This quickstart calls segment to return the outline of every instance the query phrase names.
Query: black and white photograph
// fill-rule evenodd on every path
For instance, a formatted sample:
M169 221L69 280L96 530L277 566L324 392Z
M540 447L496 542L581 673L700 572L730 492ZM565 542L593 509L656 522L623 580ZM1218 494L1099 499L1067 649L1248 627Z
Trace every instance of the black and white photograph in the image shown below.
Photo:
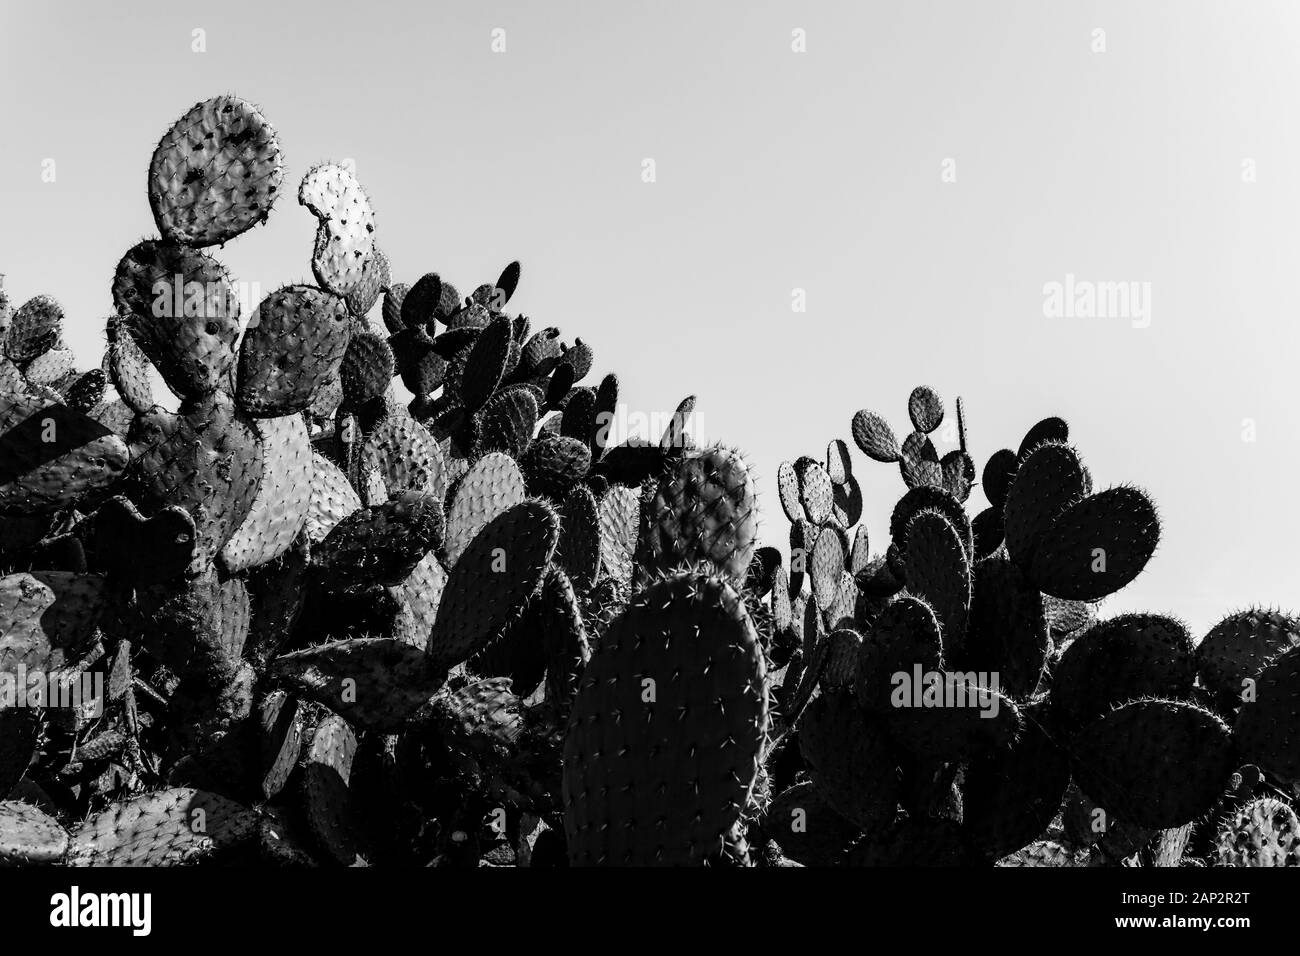
M708 912L827 907L899 930L1023 911L1023 932L1143 940L1292 938L1300 858L1300 161L1300 4L1291 0L518 0L0 2L0 918L6 936L195 942L194 923L304 945L383 907L366 932L408 932L492 898L487 925L509 933L511 898L620 920L630 894Z

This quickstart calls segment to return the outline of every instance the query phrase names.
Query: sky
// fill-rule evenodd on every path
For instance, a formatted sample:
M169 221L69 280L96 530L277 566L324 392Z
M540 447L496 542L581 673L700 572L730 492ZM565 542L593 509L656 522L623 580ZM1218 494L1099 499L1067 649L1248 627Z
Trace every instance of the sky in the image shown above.
M512 308L594 346L597 376L617 371L628 416L664 416L687 394L698 395L697 434L743 449L759 479L766 542L785 545L788 530L774 488L778 463L848 439L853 412L870 407L907 433L906 396L919 383L965 402L971 450L979 465L1046 415L1064 416L1098 486L1131 483L1149 490L1162 513L1163 542L1142 576L1105 603L1105 610L1174 613L1199 636L1228 611L1256 604L1300 609L1297 378L1300 235L1300 134L1293 119L1300 88L1300 6L1284 2L920 2L381 3L0 3L0 272L13 302L48 292L66 307L68 340L85 368L99 363L114 266L130 245L155 234L144 185L154 143L195 102L226 91L258 103L277 130L287 166L284 194L269 222L215 252L254 299L309 276L314 220L295 200L297 182L315 162L351 160L376 209L377 237L401 282L434 270L468 292L517 258L524 271ZM852 450L875 551L886 546L889 510L904 488L897 471ZM1054 308L1052 292L1124 291L1101 310Z

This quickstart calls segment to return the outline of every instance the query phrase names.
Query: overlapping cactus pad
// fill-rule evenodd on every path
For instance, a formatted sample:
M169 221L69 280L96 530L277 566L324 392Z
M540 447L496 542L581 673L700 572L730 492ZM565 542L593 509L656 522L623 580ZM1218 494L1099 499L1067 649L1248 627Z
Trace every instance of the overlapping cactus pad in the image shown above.
M922 385L907 397L907 433L873 410L844 411L849 442L831 435L824 454L791 447L766 514L789 518L788 548L764 545L756 481L741 451L691 439L692 396L680 401L664 434L611 441L610 420L625 399L613 374L592 382L593 347L507 310L523 275L517 262L465 295L436 271L395 281L365 188L349 168L325 163L306 171L296 196L316 222L302 249L316 284L284 284L242 315L220 248L268 219L286 176L278 135L260 109L231 95L196 104L161 138L149 166L147 198L160 235L125 240L109 284L103 366L79 373L62 336L67 318L55 298L39 294L13 310L0 293L0 865L450 866L691 865L734 866L1300 866L1300 620L1272 607L1237 610L1202 637L1168 612L1107 614L1105 598L1133 584L1156 552L1162 529L1154 501L1132 484L1097 485L1064 420L1047 417L978 467L962 401L954 402L956 447L941 456L933 438L948 414L939 391ZM864 502L853 444L871 461L897 465L905 485L896 501ZM862 517L888 518L889 540L872 544ZM642 395L635 407L659 409L679 396ZM177 400L157 405L159 380Z

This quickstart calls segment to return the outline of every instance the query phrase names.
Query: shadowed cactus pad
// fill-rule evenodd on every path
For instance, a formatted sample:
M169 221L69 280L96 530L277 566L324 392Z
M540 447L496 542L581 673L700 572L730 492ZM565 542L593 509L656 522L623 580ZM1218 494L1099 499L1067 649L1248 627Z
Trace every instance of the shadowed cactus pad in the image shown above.
M711 563L718 571L737 583L743 582L757 543L757 508L754 485L747 466L736 452L718 447L687 454L660 480L650 507L642 564L647 571L665 571L700 561Z
M394 371L394 357L389 345L382 337L371 331L354 331L349 340L339 368L339 374L345 405L352 409L359 408L367 402L383 394L390 384Z
M1153 503L1141 489L1117 487L1100 492L1074 504L1058 517L1045 537L1038 542L1029 566L1030 577L1043 592L1059 598L1084 601L1098 600L1123 588L1140 574L1154 552L1160 538L1160 525Z
M230 396L218 390L208 397L182 405L179 414L173 415L157 408L149 415L135 418L129 437L132 446L143 448L133 459L129 482L141 511L149 516L172 504L184 508L194 520L198 536L192 570L199 571L213 559L251 510L263 472L262 447L253 428L238 415Z
M1236 720L1234 732L1242 754L1283 781L1292 784L1300 782L1300 648L1293 648L1275 659L1254 678L1253 700L1243 704Z
M523 455L532 439L537 423L539 410L537 397L527 387L496 392L480 411L483 419L481 434L483 452L502 451L516 458Z
M130 460L126 443L94 419L40 398L0 392L0 515L46 514L73 504L85 496L110 486L123 472Z
M269 674L302 695L331 709L359 728L383 730L400 728L413 713L430 700L444 682L445 672L434 669L423 650L394 639L357 639L337 642L290 653L273 660Z
M475 535L449 574L428 647L429 658L441 667L452 667L486 647L538 589L559 541L560 522L555 510L541 501L525 501L497 515Z
M1213 807L1235 766L1236 750L1228 728L1221 719L1191 703L1156 699L1128 702L1086 727L1076 736L1072 754L1074 775L1080 788L1115 818L1156 829L1181 826Z
M31 573L18 573L0 577L0 673L14 675L20 665L30 671L51 671L72 663L76 657L87 650L103 608L106 582L101 576L61 572L36 571Z
M1046 535L1055 521L1071 505L1084 497L1085 485L1082 460L1075 449L1059 443L1050 443L1029 456L1017 470L1005 496L1004 515L1005 538L1009 555L1020 566L1027 568L1040 538Z
M407 577L425 555L441 544L445 529L444 518L440 501L436 498L415 492L406 492L390 500L352 513L335 525L313 554L313 561L321 570L327 582L336 587L375 584L397 584Z
M532 443L520 461L530 493L548 497L557 502L563 499L570 488L586 475L591 466L591 450L585 442L571 437L548 435L539 435Z
M902 476L909 489L927 485L941 487L943 483L943 476L939 458L932 441L926 434L918 431L910 434L904 440L900 449L899 464Z
M102 504L93 519L93 549L99 562L111 574L121 575L124 579L139 584L158 583L183 573L192 561L197 536L194 521L188 512L177 506L165 507L146 520L128 498L120 496Z
M788 858L806 866L827 866L841 864L843 856L859 834L859 829L834 810L810 781L793 786L776 797L766 809L761 820L762 832L776 842Z
M1228 616L1215 625L1196 648L1197 671L1205 687L1228 698L1239 698L1243 690L1243 681L1254 676L1275 658L1300 643L1300 620L1278 611L1263 609L1249 609Z
M764 661L756 633L738 593L724 579L685 572L653 585L632 599L624 613L609 626L583 675L565 737L563 794L570 861L576 865L666 865L698 863L717 852L750 799L766 734L768 716Z
M1041 591L1054 597L1082 601L1095 601L1124 587L1142 571L1158 544L1161 528L1154 504L1142 490L1121 485L1092 495L1092 482L1075 449L1054 440L1036 446L1022 462L1004 503L1007 551Z
M861 829L871 829L889 823L895 815L901 789L900 771L882 721L863 717L851 695L844 690L821 694L809 704L800 721L799 746L817 790L838 812Z
M965 641L955 656L955 664L961 668L1000 674L1001 691L1017 699L1031 696L1038 686L1051 648L1051 638L1046 619L1042 597L1021 571L1004 556L999 554L978 561L974 567L970 612Z
M234 346L240 331L240 307L227 272L215 259L188 247L150 239L130 249L118 265L112 291L118 313L127 320L131 334L174 392L189 399L215 391L235 360Z
M354 316L363 317L373 308L383 290L391 281L389 262L385 254L377 246L364 265L361 279L346 296L347 307Z
M990 858L997 858L1023 847L1045 831L1058 811L1070 780L1069 757L1042 725L1038 708L1030 707L1021 737L1007 749L994 751L972 762L966 769L963 785L963 822L969 841Z
M357 862L359 849L356 838L358 831L353 815L353 805L350 787L352 770L357 749L357 739L349 725L342 718L332 715L322 720L317 727L310 745L304 767L303 798L308 827L322 850L338 864L349 867Z
M906 536L905 576L910 594L927 601L939 622L944 647L950 655L959 650L966 636L967 621L971 600L972 575L967 553L957 531L941 512L927 509L916 514L908 521Z
M1143 697L1185 699L1191 694L1195 671L1190 637L1185 626L1171 618L1146 614L1127 614L1095 625L1071 643L1053 672L1052 708L1055 718L1064 729L1075 730L1103 716L1115 706Z

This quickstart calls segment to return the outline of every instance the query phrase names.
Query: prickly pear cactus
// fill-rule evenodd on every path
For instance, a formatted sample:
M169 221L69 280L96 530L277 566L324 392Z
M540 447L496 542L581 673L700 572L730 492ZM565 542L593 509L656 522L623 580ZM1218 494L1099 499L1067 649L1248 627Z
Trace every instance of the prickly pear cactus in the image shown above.
M736 452L718 447L686 455L660 480L650 505L640 563L647 572L659 572L701 561L710 563L723 575L742 583L757 545L757 509L755 488L747 466Z
M923 384L907 395L907 424L859 410L846 437L815 436L776 470L769 500L739 451L691 438L694 394L679 402L661 436L611 437L630 381L598 368L593 344L517 313L522 271L515 261L459 288L438 271L401 276L378 242L375 209L349 164L311 165L297 192L312 222L311 277L243 303L220 249L268 219L284 185L280 138L258 107L228 94L196 104L164 133L149 162L147 198L158 232L129 248L115 266L104 353L82 370L63 308L52 295L0 296L0 865L535 866L585 865L858 866L1300 866L1300 623L1286 611L1254 607L1226 616L1198 642L1173 612L1108 613L1103 600L1140 579L1162 536L1154 501L1130 483L1098 489L1065 420L1047 416L977 466L966 404ZM900 497L876 502L855 473L857 453L900 470ZM789 520L760 547L759 513Z
M626 610L606 631L582 678L569 720L564 749L564 807L570 859L574 865L666 865L697 863L718 852L752 796L766 738L768 709L764 661L758 637L740 596L727 580L708 574L683 572L652 585L631 600Z

